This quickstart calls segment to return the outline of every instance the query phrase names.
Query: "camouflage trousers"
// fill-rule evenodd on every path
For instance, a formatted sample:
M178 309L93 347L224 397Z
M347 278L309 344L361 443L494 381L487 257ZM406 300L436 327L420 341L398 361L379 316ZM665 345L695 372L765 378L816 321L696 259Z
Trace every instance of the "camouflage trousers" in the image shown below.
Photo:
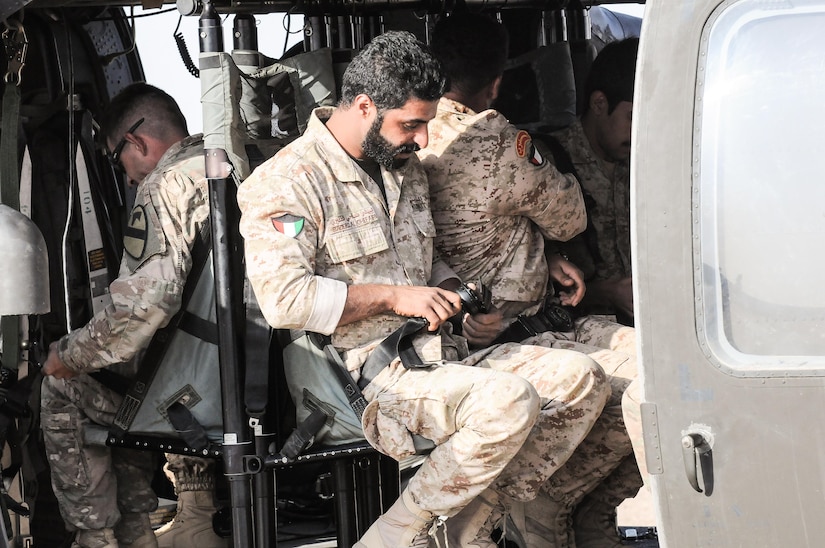
M631 385L635 385L638 373L635 330L612 321L606 316L587 316L576 320L576 331L568 333L544 333L528 339L524 343L573 350L588 355L603 368L608 377L612 393L601 415L586 438L567 463L548 481L543 490L555 501L569 507L575 506L587 494L600 501L616 506L626 498L632 498L643 484L634 456L634 448L641 447L641 416L637 413L625 413L624 408L629 403L626 393Z
M83 374L74 378L62 380L47 376L43 381L41 392L41 423L47 457L51 470L52 483L62 517L70 529L91 529L114 528L122 514L151 512L157 508L158 500L150 485L157 463L157 454L150 452L83 444L84 427L93 424L110 426L122 400L120 395L110 390L88 375Z
M540 487L570 456L590 430L610 395L604 372L593 360L580 353L509 343L482 350L457 363L443 362L426 369L406 370L396 362L386 368L366 387L364 394L370 403L364 415L364 434L376 448L392 456L398 456L398 448L409 443L404 437L412 433L431 440L437 445L407 485L417 505L437 515L453 516L489 485L508 499L530 500L536 496Z

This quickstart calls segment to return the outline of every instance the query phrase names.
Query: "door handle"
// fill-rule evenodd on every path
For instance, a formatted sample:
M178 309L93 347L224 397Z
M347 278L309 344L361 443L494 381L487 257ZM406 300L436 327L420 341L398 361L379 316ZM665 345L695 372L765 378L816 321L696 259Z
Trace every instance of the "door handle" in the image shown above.
M713 480L712 451L711 447L703 435L699 433L690 433L682 437L682 449L686 475L691 486L694 490L707 496L711 495L713 488ZM702 486L700 486L699 479L699 472L701 471Z

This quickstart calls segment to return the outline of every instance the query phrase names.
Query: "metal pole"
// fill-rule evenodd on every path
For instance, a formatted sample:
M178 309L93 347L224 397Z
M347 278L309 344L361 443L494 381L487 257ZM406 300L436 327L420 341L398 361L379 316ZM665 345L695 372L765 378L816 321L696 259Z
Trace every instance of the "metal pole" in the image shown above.
M243 407L241 367L239 337L242 333L242 293L239 289L242 249L237 229L239 214L235 197L235 185L230 176L231 168L226 151L221 148L210 148L207 144L204 151L206 176L208 180L209 190L219 345L219 353L224 431L223 455L230 492L233 536L233 547L253 547L250 482L244 464L244 456L251 453L253 449ZM223 38L220 18L210 0L205 0L199 25L201 60L201 80L205 88L208 84L204 78L204 69L214 68L209 61L215 58L208 54L223 52ZM205 112L204 121L204 135L208 136L216 129L206 127L211 117Z
M276 545L277 529L274 480L275 475L273 469L264 469L252 476L253 522L256 548L269 548ZM239 14L234 17L233 30L233 58L240 69L244 72L250 72L260 67L260 55L258 51L258 37L255 17L250 14ZM269 446L275 438L268 428L272 421L268 414L259 418L249 419L254 439L255 454L261 456L267 455ZM256 137L262 137L264 133L264 126L269 126L268 112L261 112L255 108L255 97L243 97L242 103L250 102L249 107L253 112L249 112L243 109L249 125L252 119L259 119L268 122L260 127L248 127L248 131L253 129ZM251 364L249 355L244 355L244 362L247 367L261 366L259 364Z

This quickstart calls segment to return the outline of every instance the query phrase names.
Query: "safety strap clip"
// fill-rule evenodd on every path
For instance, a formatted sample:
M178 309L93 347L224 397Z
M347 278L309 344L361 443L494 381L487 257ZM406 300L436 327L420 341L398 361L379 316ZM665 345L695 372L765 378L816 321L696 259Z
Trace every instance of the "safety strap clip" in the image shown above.
M1 33L7 61L7 70L4 76L4 82L14 84L19 86L21 82L21 73L25 64L27 51L29 43L22 23L15 21L16 22L6 23L6 29Z

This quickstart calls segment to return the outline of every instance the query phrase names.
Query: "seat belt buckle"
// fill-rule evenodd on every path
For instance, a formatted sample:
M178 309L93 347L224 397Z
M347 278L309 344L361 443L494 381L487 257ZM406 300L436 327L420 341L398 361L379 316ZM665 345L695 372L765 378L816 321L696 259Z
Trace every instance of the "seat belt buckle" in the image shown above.
M527 317L523 315L519 315L516 320L523 329L528 333L529 337L537 336L540 332L536 330L531 326L529 321L532 317Z

